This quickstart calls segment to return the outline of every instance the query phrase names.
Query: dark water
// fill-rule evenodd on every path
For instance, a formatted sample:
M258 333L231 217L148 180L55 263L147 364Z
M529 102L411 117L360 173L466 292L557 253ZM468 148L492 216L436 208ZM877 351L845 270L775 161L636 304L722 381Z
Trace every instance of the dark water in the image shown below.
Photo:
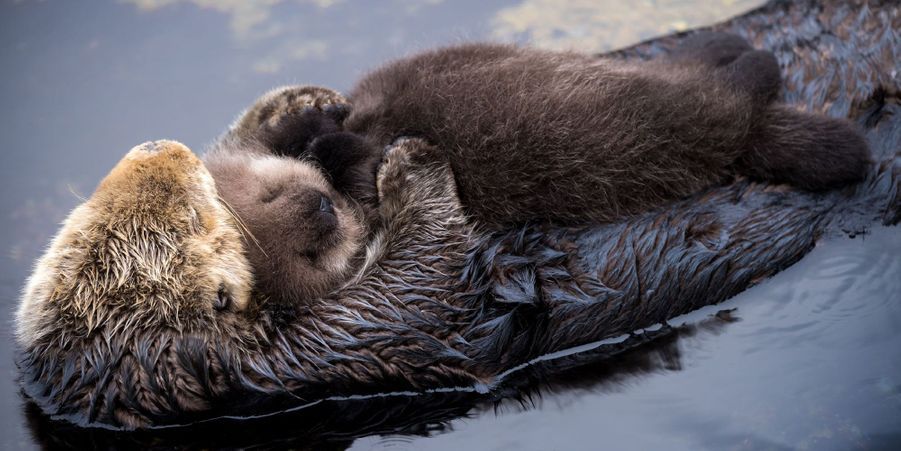
M61 220L131 146L149 139L176 138L199 152L258 94L283 83L317 83L345 91L365 68L418 48L467 39L530 40L544 46L599 51L669 31L712 22L753 6L757 1L656 1L621 6L621 2L529 0L496 1L391 0L380 3L325 0L285 1L223 1L135 0L116 2L0 2L0 145L0 203L0 288L2 344L0 348L0 448L21 449L36 447L16 386L10 322L25 276ZM669 340L632 352L617 361L585 366L520 388L518 400L481 404L465 393L453 398L383 401L403 434L365 435L377 414L340 424L341 438L328 442L331 447L358 449L859 449L900 449L901 433L901 228L878 228L864 237L828 239L797 265L723 305L696 312L679 321L694 325ZM313 428L320 417L374 409L341 401L325 406L293 423L311 437L329 436ZM419 404L415 414L394 411L399 403ZM735 310L719 319L710 317L724 308ZM34 430L39 436L54 432L46 426ZM204 436L193 436L192 444L204 443ZM577 356L545 364L560 365Z

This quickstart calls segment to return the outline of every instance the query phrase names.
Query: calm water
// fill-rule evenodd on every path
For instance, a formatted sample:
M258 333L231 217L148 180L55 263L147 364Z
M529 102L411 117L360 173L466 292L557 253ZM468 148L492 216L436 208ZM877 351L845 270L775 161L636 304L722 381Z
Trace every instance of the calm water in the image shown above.
M240 1L128 0L116 2L24 1L0 3L0 103L0 181L0 266L0 369L0 446L7 450L35 447L15 384L10 318L29 268L54 232L57 224L132 145L146 140L173 137L198 150L214 139L242 108L270 87L290 83L317 83L345 91L363 71L392 56L433 45L469 39L529 41L546 47L600 51L663 33L716 21L754 6L758 1L634 1L626 11L616 1L554 1L394 0L377 3L333 0ZM797 265L721 306L688 315L685 322L704 325L673 342L632 353L614 367L588 367L552 380L523 400L468 408L447 417L444 425L412 428L427 435L354 436L334 446L356 449L669 449L896 449L901 443L901 261L901 228L877 229L863 238L828 240ZM712 321L709 316L727 308L738 321Z

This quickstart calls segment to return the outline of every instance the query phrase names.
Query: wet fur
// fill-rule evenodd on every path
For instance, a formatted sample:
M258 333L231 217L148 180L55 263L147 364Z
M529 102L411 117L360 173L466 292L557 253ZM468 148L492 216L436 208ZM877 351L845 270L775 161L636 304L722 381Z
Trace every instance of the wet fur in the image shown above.
M807 101L810 108L851 116L865 126L878 160L863 183L842 191L818 194L740 181L617 223L590 227L519 227L495 234L482 233L461 222L452 198L431 198L449 178L433 164L412 159L418 175L411 181L439 184L400 192L424 193L444 208L425 217L414 209L384 239L386 252L358 282L317 303L285 308L213 309L217 286L207 275L229 276L248 263L238 253L234 260L200 259L216 267L175 266L167 284L151 283L166 267L152 256L178 254L177 240L191 239L202 245L210 235L187 225L191 206L212 206L217 195L191 179L205 171L187 158L180 164L131 165L116 178L123 184L105 184L72 215L34 271L31 282L17 313L18 362L23 390L47 416L81 425L129 428L179 424L226 415L248 417L340 395L468 387L476 392L492 389L510 369L538 355L632 331L692 309L728 298L796 261L813 246L817 237L857 222L856 232L875 222L896 223L901 216L901 168L898 84L890 75L899 42L891 38L893 5L858 14L836 12L835 20L813 24L819 40L810 41L804 57L791 62L790 93ZM790 24L826 14L818 2L773 5L722 26L789 47L798 34ZM681 37L669 37L625 51L635 59L664 53ZM222 243L240 243L240 228L224 208L202 208L235 237ZM180 183L138 183L157 166L184 169L177 177L155 178ZM120 287L110 261L137 269ZM872 29L839 42L829 40L844 29ZM112 224L135 224L139 233L116 236ZM66 312L94 310L105 319L88 327L89 318ZM188 203L140 203L142 192L160 200L185 199ZM627 348L629 341L607 345L611 355ZM806 83L799 80L830 80L833 75L840 83ZM98 209L100 205L132 205L128 208ZM439 219L447 228L427 226ZM94 291L94 287L118 287L114 290ZM175 191L188 196L158 196ZM858 51L873 48L875 57Z

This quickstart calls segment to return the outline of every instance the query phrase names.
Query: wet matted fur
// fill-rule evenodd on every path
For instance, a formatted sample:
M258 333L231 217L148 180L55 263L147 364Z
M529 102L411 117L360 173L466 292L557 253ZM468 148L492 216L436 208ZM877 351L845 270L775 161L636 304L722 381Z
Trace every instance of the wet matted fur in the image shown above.
M820 23L822 15L801 13L830 8L803 2L797 5L777 4L723 26L757 41L766 38L789 67L788 93L817 109L851 117L865 128L877 162L863 183L853 188L827 194L813 194L741 181L628 220L601 227L552 228L524 227L497 234L471 233L450 202L422 228L386 231L386 252L361 282L313 305L277 310L236 302L217 310L215 282L187 296L161 297L161 263L149 258L125 260L134 277L121 286L113 283L108 257L180 255L166 243L200 239L212 233L241 233L238 226L214 196L196 184L147 183L154 193L187 191L183 201L115 211L118 221L100 214L82 217L108 234L80 242L78 264L61 266L54 247L34 274L54 274L56 269L82 283L51 285L26 296L17 317L23 390L46 414L78 424L130 428L183 423L224 415L249 416L335 395L466 386L489 391L505 371L544 353L637 330L699 306L721 301L792 263L805 254L821 234L840 227L859 230L876 221L894 224L901 216L901 178L899 88L891 73L899 45L892 35L896 6L871 4L868 14L848 14ZM122 234L118 229L152 211L172 213L187 220L157 229L162 233ZM448 181L439 168L413 160L411 165L421 176L412 181L439 184ZM176 183L201 170L176 145L161 143L184 163L184 176L157 179ZM678 38L669 38L626 51L632 57L663 52ZM805 34L817 29L821 39L807 40L802 53L794 52L798 20L806 21ZM191 201L207 207L199 215L214 214L217 220L192 227ZM80 302L89 309L70 309L80 292L93 286L119 291L97 292ZM104 311L105 321L87 326L91 309ZM411 197L422 191L434 199L435 189L401 189ZM875 30L834 40L848 29ZM102 184L88 204L105 197ZM214 272L179 272L199 278ZM768 19L773 13L782 18L776 26ZM403 214L421 218L415 207ZM862 48L875 49L871 56L859 53ZM130 319L143 311L141 322ZM178 309L159 309L165 303Z

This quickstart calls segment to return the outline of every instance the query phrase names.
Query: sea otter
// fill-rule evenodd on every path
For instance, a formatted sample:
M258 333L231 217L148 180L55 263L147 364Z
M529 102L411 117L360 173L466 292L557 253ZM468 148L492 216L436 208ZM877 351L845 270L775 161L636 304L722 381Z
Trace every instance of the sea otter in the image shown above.
M132 149L98 187L95 193L71 214L29 280L16 316L16 338L24 353L21 365L27 393L45 410L83 424L105 424L130 428L181 422L233 412L264 412L311 397L319 389L353 393L364 379L375 389L416 389L431 385L485 383L488 372L460 367L462 355L429 354L448 345L440 322L463 318L461 294L472 284L459 277L477 237L463 215L449 166L424 158L430 148L420 141L410 140L396 144L379 167L379 215L386 217L379 254L357 283L331 294L328 299L302 311L268 307L264 302L249 302L252 284L241 237L243 226L216 192L209 172L186 146L170 141L147 143ZM366 326L388 320L395 323L390 334ZM419 324L411 316L442 318L439 323ZM409 251L429 245L429 255ZM386 311L366 308L366 304L387 307Z
M437 49L393 62L365 76L352 91L350 100L322 87L299 86L274 89L252 105L204 159L224 197L257 240L249 252L259 291L281 302L309 302L345 282L366 258L361 234L342 231L352 225L357 230L371 229L375 170L383 147L399 136L421 136L449 155L467 214L484 228L499 229L532 221L563 224L601 223L652 209L740 174L818 191L861 180L870 162L866 142L849 122L805 113L775 102L782 80L773 53L753 49L745 39L725 33L702 33L690 39L669 57L638 63L484 43ZM326 213L289 207L294 192L261 170L238 170L261 154L291 166L290 156L317 164L339 196L322 195ZM331 213L332 197L357 213L336 221Z
M450 165L435 160L435 149L418 140L404 140L389 151L379 173L380 213L386 216L375 257L358 279L310 304L272 304L261 298L245 299L251 283L231 273L250 266L240 247L254 245L239 238L242 226L208 184L209 173L185 147L171 141L136 147L65 224L31 278L15 318L24 392L47 414L82 425L132 429L160 425L174 425L226 416L267 414L333 396L457 387L487 393L511 374L507 371L544 354L608 337L609 355L646 340L641 329L701 306L721 301L801 258L830 223L830 213L842 210L843 196L820 197L742 181L622 223L601 227L573 228L524 227L497 236L474 229L456 195L456 185ZM862 207L880 205L894 217L899 206L886 205L886 183L874 183L856 197ZM882 164L892 190L901 186L901 171Z
M797 31L790 25L810 15L810 4L777 4L721 26L769 41L789 63L788 96L806 101L809 109L847 116L864 125L878 161L863 183L844 190L815 194L739 180L675 203L603 226L526 226L491 234L471 231L456 211L411 212L409 227L381 235L397 251L383 254L371 274L320 302L273 309L229 292L236 288L217 279L249 264L214 237L241 234L241 228L216 193L196 181L209 179L183 147L165 142L134 154L142 164L128 164L115 183L106 181L59 233L57 242L39 262L16 317L22 389L49 417L82 425L122 428L183 424L224 415L245 417L297 406L331 396L460 388L475 394L488 392L535 356L634 331L692 309L726 299L795 262L805 254L822 234L851 227L856 232L877 220L891 225L901 219L901 170L898 85L891 72L898 44L889 33L858 33L843 41L811 39L796 59L785 58ZM892 15L877 7L820 24L823 35L840 36L842 29L892 30ZM414 172L431 176L397 179L434 188L401 190L432 195L453 187L438 161L410 158ZM683 37L676 35L623 51L634 58L663 53ZM628 347L629 341L608 340L602 345L611 355ZM209 252L211 266L189 257ZM434 206L454 206L454 199L440 199ZM148 434L153 445L163 431L155 429ZM147 203L135 197L142 192L158 201ZM198 290L172 290L176 282ZM96 430L87 430L90 441L100 436ZM114 433L115 444L130 436ZM236 239L241 248L254 244ZM70 426L59 433L78 433Z

